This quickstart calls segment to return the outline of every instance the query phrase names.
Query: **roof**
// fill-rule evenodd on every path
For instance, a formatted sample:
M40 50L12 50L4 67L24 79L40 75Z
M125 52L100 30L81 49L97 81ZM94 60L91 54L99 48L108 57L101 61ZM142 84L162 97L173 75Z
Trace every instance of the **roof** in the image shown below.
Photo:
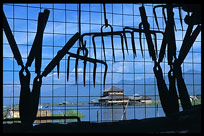
M112 96L101 97L98 99L109 99L107 100L114 99L129 99L129 97L124 95L116 95Z
M109 92L120 91L124 92L122 91L125 91L115 86L110 86L110 87L104 90L104 92Z

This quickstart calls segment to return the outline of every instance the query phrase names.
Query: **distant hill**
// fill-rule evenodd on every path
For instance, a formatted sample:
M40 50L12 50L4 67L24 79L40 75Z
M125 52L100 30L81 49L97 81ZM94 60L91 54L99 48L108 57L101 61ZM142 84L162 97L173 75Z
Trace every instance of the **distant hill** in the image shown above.
M86 82L86 86L83 85L83 82L80 82L78 86L74 84L63 86L65 85L60 85L60 87L54 85L53 88L53 92L51 91L51 87L47 85L42 87L41 90L41 96L50 96L50 98L48 99L41 98L41 103L51 103L52 99L51 98L52 94L55 96L60 96L58 97L54 97L53 102L53 103L57 103L62 102L66 100L68 102L88 102L92 100L97 100L97 98L101 96L104 89L110 87L113 84L106 84L105 88L101 84L96 81L96 85L95 88L91 85L89 85L88 79ZM122 80L113 85L125 90L125 95L132 96L135 94L144 95L149 95L153 99L159 99L159 97L154 98L156 97L153 96L158 95L157 86L156 80L155 77L149 77L144 79L144 78L133 80ZM197 71L189 70L185 72L184 71L183 76L186 84L190 95L192 95L196 94L197 95L201 94L201 71ZM7 86L3 88L4 92L3 96L12 96L11 91L12 93L12 86ZM5 105L6 105L11 102L8 98L4 100ZM164 77L168 87L168 76L166 75ZM14 92L17 97L20 93L19 90L18 92ZM90 84L93 84L92 80L91 82L90 80ZM194 73L194 80L193 78L193 74L191 73ZM15 101L16 104L19 101ZM194 84L194 88L193 86L192 84ZM63 96L67 96L66 98Z

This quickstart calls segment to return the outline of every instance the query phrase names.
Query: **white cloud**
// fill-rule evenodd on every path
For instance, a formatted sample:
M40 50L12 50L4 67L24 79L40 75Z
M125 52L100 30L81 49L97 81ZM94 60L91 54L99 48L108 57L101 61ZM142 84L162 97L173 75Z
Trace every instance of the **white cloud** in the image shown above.
M77 72L79 73L84 71L83 70L82 68L77 68ZM75 72L75 68L71 71L74 72Z

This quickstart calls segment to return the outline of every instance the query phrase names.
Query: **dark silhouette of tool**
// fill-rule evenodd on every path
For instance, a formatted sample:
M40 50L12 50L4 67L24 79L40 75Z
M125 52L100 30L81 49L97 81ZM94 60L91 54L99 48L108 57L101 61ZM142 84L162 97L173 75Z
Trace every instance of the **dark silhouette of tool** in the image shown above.
M177 93L176 95L175 80L176 78L179 95L183 109L184 111L192 107L187 89L184 80L182 76L181 65L201 30L200 31L201 28L199 24L201 21L200 22L200 17L198 11L200 11L198 4L196 9L195 7L188 9L185 5L171 4L167 4L165 5L154 6L153 12L156 20L157 27L159 28L158 26L158 22L157 22L155 9L158 7L162 7L162 9L166 25L166 26L159 55L158 63L156 60L154 56L154 50L151 43L151 42L146 41L152 46L147 46L150 52L150 55L155 63L154 70L153 68L157 81L158 89L161 101L162 106L166 115L170 115L179 111L178 98ZM185 9L185 11L189 12L193 12L191 16L187 15L184 20L185 20L185 23L189 25L186 32L179 54L178 59L176 56L176 51L175 34L174 30L175 26L173 8L175 8L176 7L180 8L179 9L179 13L181 25L183 31L183 26L181 16L181 8ZM160 67L159 63L162 62L165 52L167 48L167 53L168 63L170 67L170 70L168 74L170 84L169 87L169 91L168 93L167 88L163 79L162 71ZM144 10L144 7L140 8L144 30L145 28L149 31L148 29L149 27L146 21L147 21ZM197 25L196 29L192 32L193 26L193 25ZM168 10L167 11L167 18L166 18L164 9ZM197 15L197 19L195 17L195 13L198 13ZM146 34L146 38L149 37L147 32ZM193 20L197 20L197 21L193 21ZM167 47L168 44L168 48L165 47Z
M149 55L154 62L153 70L156 78L161 104L166 115L169 116L175 113L179 112L178 94L176 88L176 81L177 83L177 87L183 110L187 110L192 107L187 89L182 74L181 66L197 37L201 31L201 10L200 5L196 4L189 5L183 4L167 4L154 6L153 12L158 30L151 30L148 21L144 5L139 8L141 18L141 22L138 27L140 28L124 27L122 31L113 31L113 27L108 23L108 19L106 17L106 13L105 4L103 4L104 10L104 25L101 26L100 32L87 33L81 34L81 6L79 3L79 32L76 32L68 41L41 73L42 55L42 47L43 35L49 15L50 11L46 9L42 12L39 13L38 19L37 32L25 65L23 63L21 55L4 13L3 14L3 28L13 54L14 58L21 67L19 74L20 83L21 87L19 105L21 123L27 126L32 126L33 122L35 121L38 108L42 78L47 76L56 66L59 78L60 62L65 55L68 54L67 65L67 82L69 79L69 72L70 58L75 58L75 78L76 84L78 79L78 66L79 60L82 60L84 64L83 75L83 82L85 87L86 75L86 68L87 62L93 63L93 85L95 86L97 63L105 65L103 84L105 88L105 83L108 66L106 62L105 46L104 37L109 36L111 37L111 41L113 61L115 61L114 40L114 36L119 36L121 40L121 48L124 60L125 58L125 54L123 40L124 38L127 52L128 53L127 39L126 35L128 32L131 36L132 47L134 58L136 55L136 48L134 38L134 33L139 33L140 48L143 57L143 50L141 38L141 35L144 34L147 42ZM182 30L183 30L183 24L181 10L183 10L188 13L184 18L184 22L188 25L183 42L177 58L176 49L176 44L175 35L176 27L174 19L174 8L177 8L179 12L179 16ZM166 85L160 65L167 51L167 58L170 69L168 73L169 87ZM166 26L164 32L160 31L158 20L157 21L156 9L161 7ZM95 37L101 37L104 60L97 59L96 46ZM92 36L92 40L94 52L94 58L88 57L89 50L86 47L86 42L82 39L86 36ZM30 67L35 59L35 73L37 74L33 81L32 91L30 93L30 73L28 67ZM160 50L158 56L157 41L157 34L162 34L163 37ZM76 53L71 52L69 51L75 44L78 39L79 41L79 46ZM110 32L104 32L104 28L108 27L110 28ZM153 41L152 35L155 37ZM79 54L83 51L83 55Z
M21 87L20 97L19 104L19 110L21 122L27 126L30 126L34 121L37 113L39 100L40 90L42 82L42 78L40 76L41 66L42 48L42 44L43 34L49 15L49 10L45 9L43 13L40 12L38 18L37 32L31 49L25 66L24 66L20 52L16 43L13 35L11 31L4 13L3 14L3 25L4 31L8 40L13 53L16 60L19 66L20 65L21 66L21 70L19 71L19 75ZM31 65L34 59L35 59L35 72L37 75L33 81L33 85L32 92L30 92L30 73L28 69Z

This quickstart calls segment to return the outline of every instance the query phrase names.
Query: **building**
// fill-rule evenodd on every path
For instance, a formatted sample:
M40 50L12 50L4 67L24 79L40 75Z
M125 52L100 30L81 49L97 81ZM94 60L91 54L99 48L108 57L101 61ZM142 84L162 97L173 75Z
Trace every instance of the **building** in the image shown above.
M14 106L4 111L3 115L4 117L4 119L16 118L20 118L19 110L19 106L17 105L18 106ZM36 117L43 117L50 116L52 115L50 110L46 110L38 109ZM43 120L39 121L41 120L36 120L36 122L37 124L42 123L52 122L50 121L52 120Z
M148 103L146 104L151 103L152 103L152 99L148 96L141 96L140 101L142 103Z
M134 102L135 103L152 103L152 99L148 96L146 96L134 95L133 97L129 97L129 99L130 103Z
M121 89L115 86L112 86L108 88L103 91L103 96L102 96L99 98L98 99L99 103L104 104L120 104L127 103L129 101L129 97L124 95L124 90Z

